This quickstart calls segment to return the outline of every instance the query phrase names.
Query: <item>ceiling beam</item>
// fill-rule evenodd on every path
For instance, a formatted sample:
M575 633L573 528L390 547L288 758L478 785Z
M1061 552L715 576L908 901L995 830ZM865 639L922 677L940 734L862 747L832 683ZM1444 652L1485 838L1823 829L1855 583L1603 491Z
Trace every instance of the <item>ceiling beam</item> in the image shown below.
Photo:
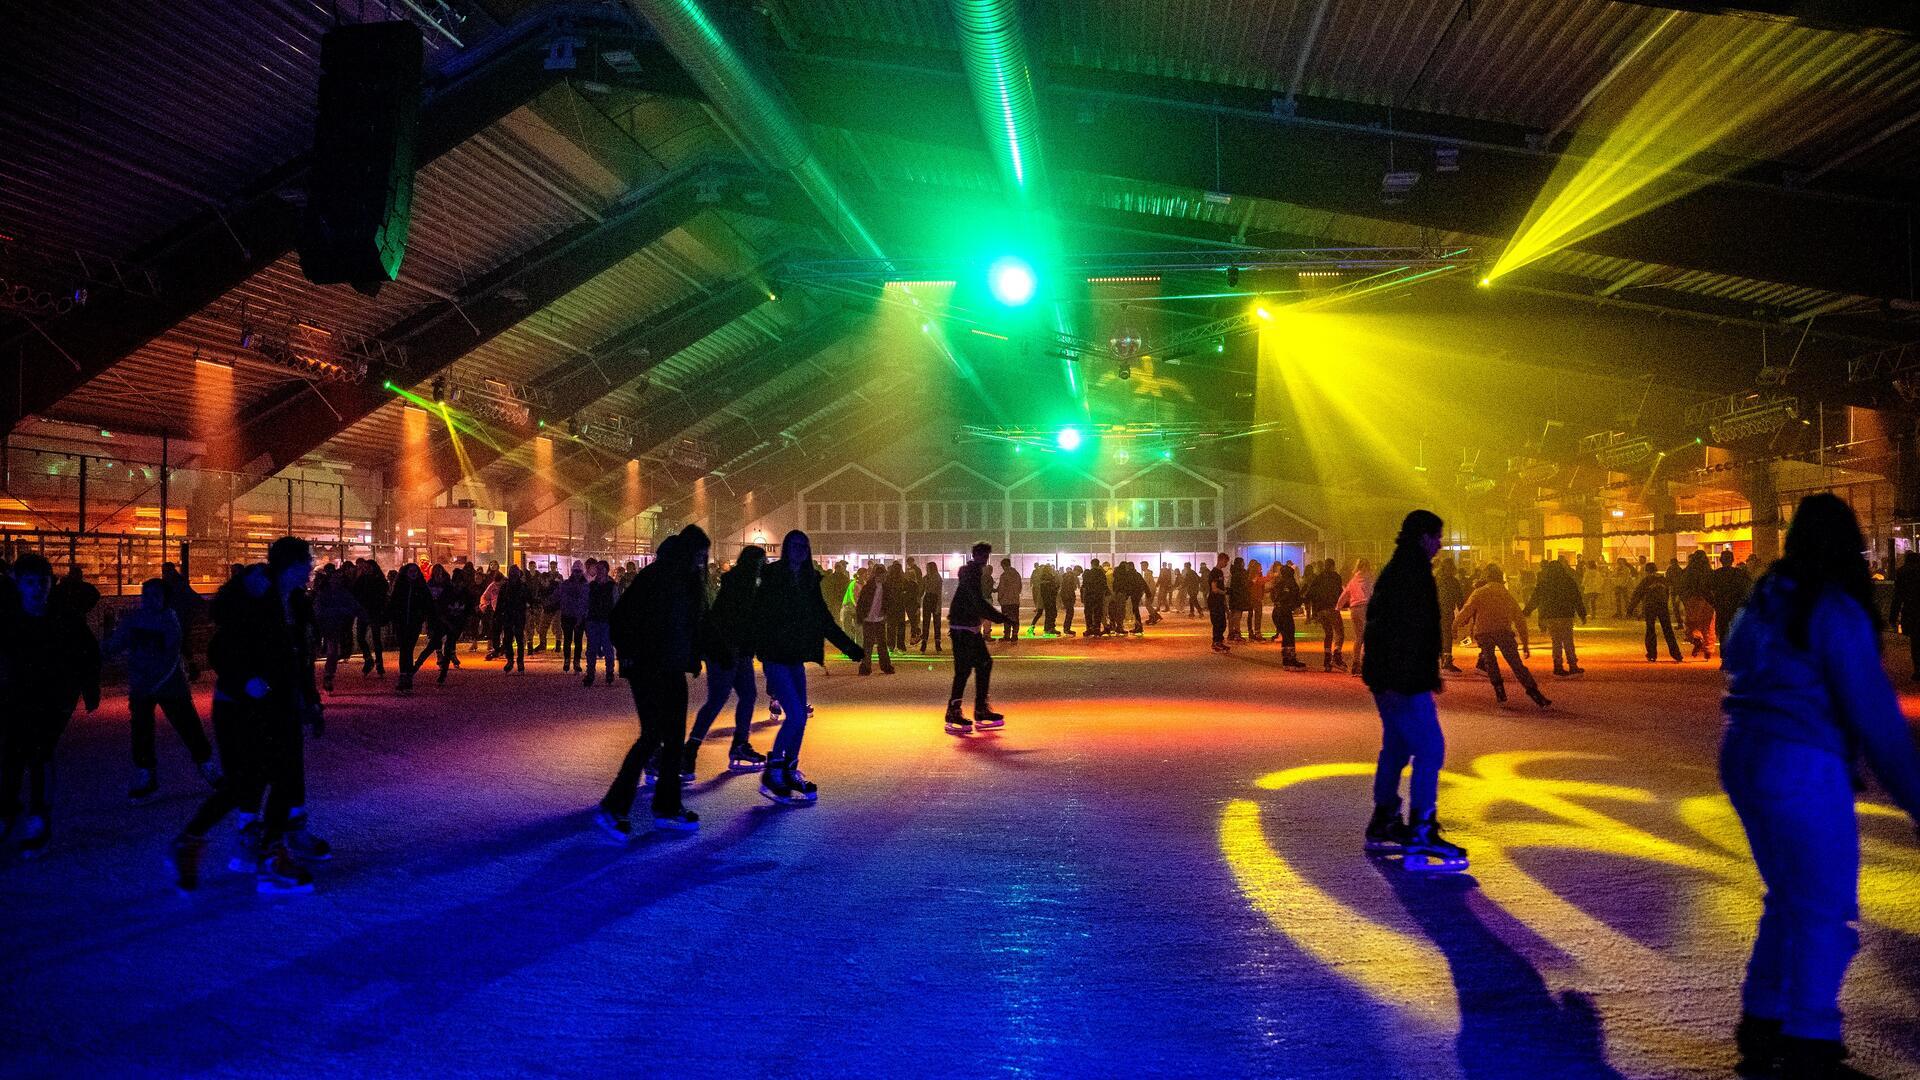
M303 214L293 195L306 186L311 155L304 154L268 172L227 207L200 213L130 258L154 274L162 287L152 296L98 289L89 304L54 322L22 330L0 349L0 356L16 365L0 395L0 417L10 429L26 416L44 412L101 373L221 297L293 249ZM695 90L655 36L617 11L600 15L588 8L568 8L564 14L537 10L469 50L455 55L426 89L416 141L416 165L420 168L477 134L570 73L545 64L553 38L561 34L583 38L589 47L631 48L641 60L640 84L659 93L693 94Z
M374 365L361 384L305 384L254 413L234 437L210 447L208 465L269 476L322 446L335 435L394 400L383 384L389 379L415 386L706 210L733 206L749 210L724 179L733 173L714 166L691 166L669 175L653 187L633 193L624 205L611 209L601 221L578 224L489 273L454 298L428 305L379 336L379 343L402 351L405 367L397 370ZM703 202L702 190L710 195L719 183L723 202Z
M1815 28L1844 31L1873 31L1909 37L1920 36L1920 8L1913 4L1880 0L1732 0L1728 2L1713 0L1621 0L1639 6L1712 15L1727 15L1762 19L1773 22L1789 22Z
M695 393L682 396L671 408L686 416L644 449L639 448L630 456L644 461L662 454L691 431L737 401L743 392L738 385L743 381L756 381L803 364L839 341L852 322L851 313L841 309L813 321L798 334L745 361L727 375L702 381L706 384ZM527 489L507 504L508 522L516 523L534 520L569 500L611 482L616 474L609 467L619 456L584 443L578 450L556 461L555 489L544 498ZM650 429L654 421L650 416L645 422Z
M1305 112L1283 117L1252 93L1207 86L1208 100L1195 100L1193 88L1131 76L1122 82L1103 72L1055 69L1040 98L1054 172L1077 172L1256 198L1429 229L1509 237L1562 156L1528 148L1520 131L1470 139L1483 125L1457 121L1458 140L1378 126L1379 116L1323 121ZM1848 198L1757 182L1720 180L1581 242L1580 251L1790 285L1885 298L1907 294L1906 235L1911 203ZM889 61L787 54L774 60L804 112L817 124L978 152L982 146L962 74L921 60ZM1383 205L1380 184L1391 157L1393 168L1423 171L1420 181L1400 205ZM1461 147L1458 173L1437 173L1425 167L1430 145L1451 141Z
M573 379L555 389L550 414L556 418L570 416L768 301L758 273L737 278L710 293L689 295L605 340L592 350L604 379ZM490 429L496 437L493 445L467 438L457 450L450 439L435 445L428 473L441 490L467 476L474 476L539 434L538 429L519 429L497 426Z

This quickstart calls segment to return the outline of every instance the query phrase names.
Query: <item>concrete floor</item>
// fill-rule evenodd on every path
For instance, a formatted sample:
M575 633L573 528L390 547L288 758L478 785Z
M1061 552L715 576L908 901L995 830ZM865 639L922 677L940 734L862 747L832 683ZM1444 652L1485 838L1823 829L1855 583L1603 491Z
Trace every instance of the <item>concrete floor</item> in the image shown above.
M1176 618L1142 641L1025 641L999 653L995 701L1011 720L1003 733L955 740L939 727L949 668L939 660L903 659L895 676L861 679L841 660L811 681L818 710L803 759L823 794L814 808L774 808L710 746L688 802L705 816L702 831L613 846L588 817L636 726L625 689L583 688L544 657L514 678L472 660L449 684L401 701L352 668L331 704L329 734L308 750L315 826L339 848L311 897L266 900L224 866L231 830L216 832L207 883L192 899L175 894L162 855L200 795L181 747L162 728L162 799L128 807L124 700L77 720L62 746L55 843L43 860L0 859L0 1071L8 1075L710 1075L1727 1076L1739 977L1759 890L1714 774L1718 664L1647 665L1625 626L1581 630L1588 676L1547 686L1556 708L1494 704L1483 679L1454 679L1440 705L1450 744L1442 817L1475 857L1472 875L1412 878L1359 852L1378 725L1357 678L1282 672L1274 645L1209 654L1201 622ZM1909 826L1868 795L1863 951L1846 990L1856 1065L1882 1077L1920 1075L1920 862Z

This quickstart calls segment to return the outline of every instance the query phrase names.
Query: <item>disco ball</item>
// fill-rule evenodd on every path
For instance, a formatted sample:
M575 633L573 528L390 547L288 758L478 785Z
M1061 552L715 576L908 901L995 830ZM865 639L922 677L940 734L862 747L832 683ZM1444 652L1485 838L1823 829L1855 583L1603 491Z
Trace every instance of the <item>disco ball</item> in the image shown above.
M1139 331L1129 328L1115 330L1108 342L1111 351L1117 357L1128 360L1138 356L1145 343Z

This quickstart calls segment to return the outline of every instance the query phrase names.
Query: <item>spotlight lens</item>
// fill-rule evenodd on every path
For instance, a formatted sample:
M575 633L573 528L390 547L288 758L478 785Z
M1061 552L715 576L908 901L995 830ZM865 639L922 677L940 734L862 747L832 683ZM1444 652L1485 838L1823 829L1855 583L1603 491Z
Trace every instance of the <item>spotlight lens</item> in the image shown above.
M1491 283L1490 277L1482 277L1478 284L1482 287L1489 287Z
M1255 309L1258 317L1264 320L1271 320L1272 316L1271 312L1265 306L1260 306Z
M1078 449L1082 441L1081 433L1075 427L1065 427L1058 433L1056 441L1059 448L1065 451L1072 451Z
M990 264L988 275L990 291L1001 304L1012 307L1022 306L1032 299L1035 288L1035 276L1033 270L1025 261L1013 256L1005 256Z

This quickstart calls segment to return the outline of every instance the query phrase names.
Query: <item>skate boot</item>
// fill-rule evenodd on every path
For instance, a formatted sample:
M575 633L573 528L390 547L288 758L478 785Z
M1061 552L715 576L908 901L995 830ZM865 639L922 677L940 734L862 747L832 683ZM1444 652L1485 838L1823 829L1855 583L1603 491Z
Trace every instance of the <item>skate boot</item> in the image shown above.
M796 802L796 796L787 778L787 761L776 757L769 760L762 774L760 789L761 795L778 804L787 805Z
M1370 853L1395 853L1403 851L1408 838L1408 830L1401 816L1400 803L1397 799L1391 803L1378 804L1365 830L1364 850Z
M812 804L818 800L818 787L800 771L796 757L785 767L783 779L797 804Z
M155 797L159 788L156 772L150 769L135 768L128 792L129 803L138 805Z
M329 672L322 675L322 690L330 695L334 690L334 677L333 673Z
M395 692L402 695L406 695L412 693L413 679L413 673L409 670L403 670L395 683Z
M983 703L977 702L974 711L973 723L975 730L988 730L1001 728L1005 726L1005 718L1003 714L999 714Z
M640 788L646 790L655 788L658 784L659 772L656 761L650 761L644 766Z
M1504 704L1507 700L1507 695L1503 683L1494 683L1493 688L1495 694L1496 702Z
M228 865L230 870L237 873L258 873L263 855L264 826L256 820L243 825L237 836L237 849L235 854L229 861Z
M768 706L770 719L776 721L781 721L784 717L784 710L777 699L770 699Z
M308 829L305 813L292 815L284 843L292 854L304 862L326 861L332 857L332 849L329 842L315 835Z
M729 770L735 772L756 772L764 768L767 758L752 747L750 743L740 740L732 744L729 754Z
M1526 692L1529 698L1542 709L1546 709L1550 707L1552 703L1537 687L1529 687Z
M266 852L260 862L256 877L256 892L268 895L290 895L312 893L315 882L310 871L292 856L284 844L277 844Z
M44 853L50 841L51 833L49 822L43 814L29 813L24 822L21 832L21 857L28 859L35 858Z
M198 763L197 768L206 783L213 789L219 789L224 785L225 779L218 765L213 759Z
M1783 1021L1743 1014L1735 1030L1734 1041L1741 1058L1735 1065L1735 1074L1752 1077L1776 1076L1780 1068Z
M595 806L594 815L595 824L617 841L624 843L633 839L633 831L629 818L613 814L602 804Z
M1780 1066L1778 1075L1789 1080L1866 1080L1867 1075L1846 1065L1844 1060L1851 1055L1842 1041L1814 1039L1783 1035L1780 1040Z
M449 665L443 664L439 666L436 682L436 685L444 685L448 679Z
M1405 844L1403 865L1407 870L1417 872L1459 872L1468 868L1469 863L1466 850L1446 840L1436 817L1429 815L1425 820L1410 826Z
M1441 670L1446 673L1461 674L1462 670L1451 659L1442 664Z
M948 734L957 735L970 735L973 730L973 724L964 714L959 699L950 700L945 717L945 730Z
M205 838L183 834L173 840L170 847L168 862L174 872L176 888L183 893L189 893L198 888L202 858L207 844Z
M693 783L697 778L697 757L700 741L689 739L683 747L680 776L683 783Z
M679 831L697 831L699 820L698 815L692 811L683 808L670 815L655 815L653 820L656 829Z

